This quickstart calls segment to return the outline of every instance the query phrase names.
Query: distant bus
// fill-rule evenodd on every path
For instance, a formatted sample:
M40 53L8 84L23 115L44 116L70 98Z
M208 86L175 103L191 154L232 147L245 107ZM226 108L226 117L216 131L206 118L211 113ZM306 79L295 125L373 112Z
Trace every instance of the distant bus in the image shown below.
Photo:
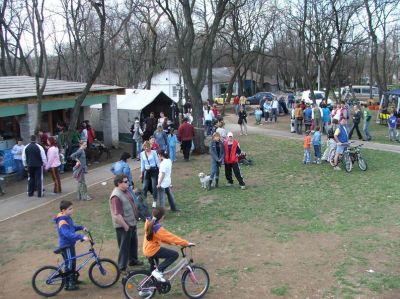
M357 99L362 103L367 103L374 104L378 102L379 102L379 89L376 87L372 87L372 97L371 99L370 93L371 87L367 85L352 85L352 90L356 99ZM347 95L352 98L352 94L350 90L349 86L347 86L341 88L341 92L342 98L346 97Z

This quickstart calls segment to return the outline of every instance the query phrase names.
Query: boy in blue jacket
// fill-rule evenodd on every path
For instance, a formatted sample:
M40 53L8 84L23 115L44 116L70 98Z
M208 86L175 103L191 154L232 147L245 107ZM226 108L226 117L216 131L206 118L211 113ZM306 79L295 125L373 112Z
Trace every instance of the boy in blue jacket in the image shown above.
M64 259L66 272L71 272L71 274L67 276L66 281L65 290L77 290L75 271L76 267L76 259L72 259L75 255L75 243L78 241L89 241L89 238L87 236L80 234L76 234L76 231L82 230L87 231L86 227L82 226L75 226L71 217L73 213L73 206L72 202L66 200L62 200L60 204L60 211L54 219L57 226L57 230L59 238L59 248L62 249L62 255Z

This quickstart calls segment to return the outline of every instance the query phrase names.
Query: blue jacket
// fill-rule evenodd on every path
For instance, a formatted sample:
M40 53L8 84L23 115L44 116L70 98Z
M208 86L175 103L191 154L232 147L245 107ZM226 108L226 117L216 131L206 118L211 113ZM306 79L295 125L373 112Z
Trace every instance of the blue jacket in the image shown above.
M57 230L59 238L59 246L62 247L74 247L76 242L80 240L81 241L83 241L84 236L81 234L76 234L76 231L83 230L84 226L75 226L71 217L69 216L65 216L61 211L54 219L55 222L57 226Z
M209 152L213 160L214 160L217 162L223 163L224 161L224 144L221 140L219 143L220 152L219 157L217 151L216 141L213 139L210 144L209 148Z
M133 180L130 168L127 162L126 162L122 160L119 161L114 163L111 168L111 172L115 175L121 174L125 174L127 177L129 181L129 185L132 185Z
M312 117L312 109L309 107L308 107L304 110L303 114L304 112L304 118L307 119L311 119Z
M315 132L312 139L312 144L315 145L321 145L321 135L320 131L315 131Z
M168 146L171 147L175 147L178 142L177 137L176 135L170 134L168 136Z
M167 134L163 131L155 131L153 135L155 139L157 144L159 145L160 149L165 150L167 147Z

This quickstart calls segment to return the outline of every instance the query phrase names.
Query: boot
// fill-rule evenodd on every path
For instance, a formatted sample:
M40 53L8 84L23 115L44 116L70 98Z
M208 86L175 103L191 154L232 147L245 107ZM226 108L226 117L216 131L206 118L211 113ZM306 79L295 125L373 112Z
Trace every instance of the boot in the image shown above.
M215 179L215 188L218 188L218 183L219 179Z
M209 180L207 184L207 190L210 191L211 190L212 180Z

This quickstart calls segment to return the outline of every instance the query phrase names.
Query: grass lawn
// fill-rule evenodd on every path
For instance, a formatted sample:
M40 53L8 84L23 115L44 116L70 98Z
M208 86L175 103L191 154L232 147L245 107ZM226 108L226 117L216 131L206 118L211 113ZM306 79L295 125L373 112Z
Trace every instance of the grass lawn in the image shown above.
M400 174L397 168L398 154L367 150L362 151L369 167L366 172L360 171L356 165L351 173L335 171L327 164L306 166L302 164L303 151L302 141L290 140L254 135L249 135L240 139L241 146L255 162L252 167L242 167L242 173L248 187L244 192L237 187L225 187L224 170L221 174L221 187L208 192L200 188L197 172L209 170L209 156L196 157L191 163L175 163L173 178L175 196L182 213L168 214L167 227L177 234L199 244L199 250L208 252L208 259L200 259L201 264L209 269L212 280L208 298L214 298L229 289L228 298L393 298L400 292L400 241L399 216L400 208L397 184L400 180ZM88 204L75 211L75 222L94 228L95 238L114 241L115 234L110 221L108 202L104 200L99 209L91 210ZM240 296L241 292L254 288L257 295ZM20 248L13 254L17 255L29 249L32 245ZM48 251L52 243L43 241L40 246ZM176 298L176 292L162 298ZM321 285L314 285L320 276Z
M356 165L351 173L340 171L333 171L327 164L306 166L302 165L302 142L270 138L262 136L249 136L240 140L242 148L246 150L255 162L255 166L242 168L242 172L248 187L246 191L225 187L208 192L201 190L195 174L208 168L209 157L205 156L206 163L195 163L190 171L190 175L174 179L177 188L175 194L183 213L178 217L171 215L168 224L169 228L179 234L185 236L195 231L204 234L221 234L226 228L227 221L233 226L245 223L257 223L269 228L258 237L278 241L282 243L292 242L304 234L337 235L343 241L339 247L340 253L332 264L334 277L337 282L324 291L324 296L335 295L350 298L371 294L380 294L392 289L400 289L399 250L399 197L396 188L400 175L393 162L400 158L397 154L374 151L362 150L368 165L368 170L362 173ZM271 292L277 296L297 293L284 280L281 285L271 288ZM110 227L110 223L100 222L98 218L92 225ZM103 213L108 215L108 207L105 203ZM228 271L225 275L237 275L235 271ZM110 236L114 237L114 232L110 230ZM222 186L226 179L222 179Z

